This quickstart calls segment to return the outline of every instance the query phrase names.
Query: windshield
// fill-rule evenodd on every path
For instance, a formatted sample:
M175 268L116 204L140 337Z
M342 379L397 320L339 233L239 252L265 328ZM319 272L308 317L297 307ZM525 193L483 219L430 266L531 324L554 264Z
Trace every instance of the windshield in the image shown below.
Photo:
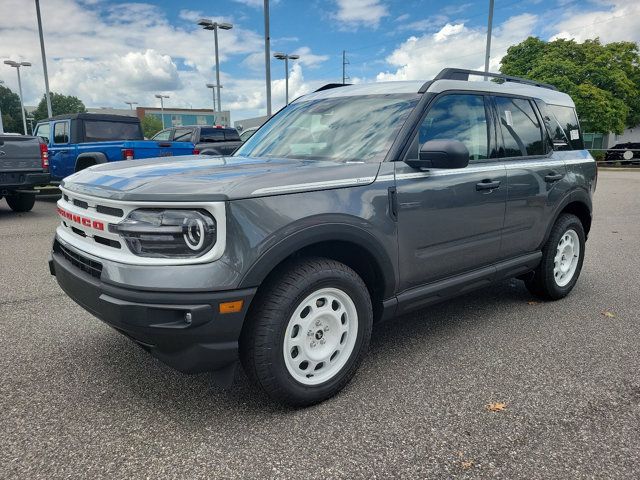
M395 94L329 98L295 102L284 109L253 135L235 154L239 156L354 161L379 162L384 159L401 126L418 100L418 94Z

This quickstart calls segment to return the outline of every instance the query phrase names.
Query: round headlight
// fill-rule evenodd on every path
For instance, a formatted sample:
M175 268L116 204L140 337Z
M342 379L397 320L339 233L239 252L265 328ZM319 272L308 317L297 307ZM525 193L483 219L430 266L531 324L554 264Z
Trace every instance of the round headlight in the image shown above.
M200 251L203 245L205 236L205 227L203 221L198 218L185 218L184 223L186 231L183 235L184 241L189 248L194 251Z

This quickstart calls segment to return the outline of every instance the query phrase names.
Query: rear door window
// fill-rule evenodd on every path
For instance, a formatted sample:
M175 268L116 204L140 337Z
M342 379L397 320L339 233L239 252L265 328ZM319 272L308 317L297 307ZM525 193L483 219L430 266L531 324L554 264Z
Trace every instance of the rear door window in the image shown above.
M525 99L497 96L495 99L500 127L501 127L504 147L504 157L520 157L538 155L543 155L545 152L541 125L530 101Z
M143 137L139 123L125 122L109 121L91 120L89 119L84 121L85 137L85 141L90 142L94 142L118 140L142 140Z
M184 128L176 128L174 134L173 141L182 142L190 142L193 134L193 130L192 129Z
M54 124L54 144L65 144L69 143L69 123L66 121L62 122L58 122Z
M171 133L171 129L167 129L158 133L154 136L153 135L152 140L159 141L168 141L170 137Z

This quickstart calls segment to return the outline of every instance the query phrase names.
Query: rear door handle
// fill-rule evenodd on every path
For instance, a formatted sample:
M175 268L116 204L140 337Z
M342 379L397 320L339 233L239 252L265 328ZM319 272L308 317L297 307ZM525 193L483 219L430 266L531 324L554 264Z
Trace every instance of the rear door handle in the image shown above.
M501 182L499 181L494 181L490 179L486 179L476 184L476 189L477 191L488 190L493 190L499 188Z
M545 182L550 183L552 183L561 180L564 176L564 174L560 174L554 171L552 171L544 177Z

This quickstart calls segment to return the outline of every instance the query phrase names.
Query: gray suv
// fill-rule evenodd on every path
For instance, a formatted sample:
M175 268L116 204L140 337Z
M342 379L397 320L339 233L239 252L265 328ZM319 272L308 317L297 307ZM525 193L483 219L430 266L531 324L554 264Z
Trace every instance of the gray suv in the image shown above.
M583 263L597 175L596 164L584 147L572 99L548 85L491 73L491 81L469 81L477 72L448 68L426 83L414 81L343 86L329 85L300 98L271 118L233 156L145 160L99 165L65 178L58 210L60 217L49 266L63 290L81 306L174 368L184 372L214 371L220 381L231 379L239 359L249 377L276 401L298 406L320 402L342 389L354 374L367 351L373 324L510 277L521 278L532 293L552 301L566 296L576 284Z

